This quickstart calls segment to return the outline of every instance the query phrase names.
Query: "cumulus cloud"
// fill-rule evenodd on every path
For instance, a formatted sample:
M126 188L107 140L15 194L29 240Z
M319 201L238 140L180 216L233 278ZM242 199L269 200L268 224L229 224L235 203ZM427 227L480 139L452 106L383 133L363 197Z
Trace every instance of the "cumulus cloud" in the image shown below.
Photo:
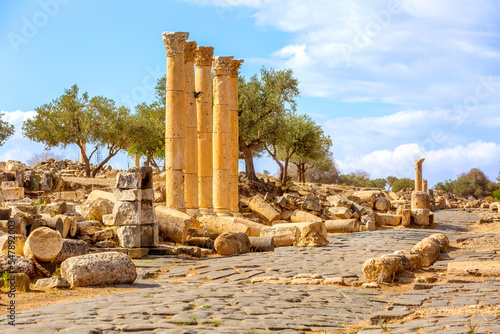
M500 143L476 141L465 145L459 145L440 149L428 150L425 147L415 143L400 145L392 150L377 150L369 153L350 156L345 159L337 161L340 168L344 171L351 171L362 169L366 171L373 177L380 177L384 178L389 175L393 175L401 178L405 177L414 179L414 161L416 158L425 157L425 161L423 167L423 173L424 179L428 179L430 186L449 178L454 178L459 174L467 171L473 168L480 168L494 181L498 174L499 169Z

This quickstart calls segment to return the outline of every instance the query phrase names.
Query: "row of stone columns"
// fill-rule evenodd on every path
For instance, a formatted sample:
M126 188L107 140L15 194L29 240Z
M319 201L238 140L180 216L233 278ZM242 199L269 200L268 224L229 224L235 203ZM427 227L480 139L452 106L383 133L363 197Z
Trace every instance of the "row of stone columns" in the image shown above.
M231 57L213 57L213 47L197 47L196 42L188 41L189 33L183 32L164 32L163 37L166 48L167 59L165 164L166 172L166 207L193 214L216 214L222 216L236 215L239 211L238 204L238 70L244 60L235 60Z

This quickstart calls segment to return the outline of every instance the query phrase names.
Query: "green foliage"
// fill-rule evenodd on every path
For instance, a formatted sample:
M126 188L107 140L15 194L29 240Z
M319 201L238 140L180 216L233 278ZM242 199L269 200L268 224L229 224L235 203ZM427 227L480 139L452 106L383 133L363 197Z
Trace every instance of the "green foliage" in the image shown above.
M239 144L242 155L245 160L246 171L247 175L250 179L256 179L255 170L253 164L253 159L255 155L261 153L264 149L263 145L266 141L276 130L276 126L280 124L279 119L283 114L291 111L295 111L296 105L295 98L299 95L298 84L298 80L294 78L291 70L278 70L262 68L259 74L251 77L249 81L245 81L245 79L240 76L238 85L239 105L239 110L241 114L239 118Z
M2 146L8 138L14 134L14 126L10 124L3 120L2 119L4 115L4 113L0 113L0 146Z
M368 181L368 187L378 188L382 190L383 190L386 188L387 184L388 183L386 179L380 178L379 178L372 180Z
M415 181L408 178L401 178L403 179L398 179L395 181L394 182L392 186L392 191L394 192L398 192L403 189L414 189L415 187Z
M7 285L7 277L8 273L9 272L5 271L4 272L2 275L2 279L4 283L4 285L2 286L6 287Z
M121 150L126 147L130 138L131 119L128 108L122 107L117 107L113 100L100 96L90 98L86 92L80 96L77 85L73 85L70 89L66 89L64 94L48 103L36 108L37 115L23 123L23 135L32 140L45 144L47 148L56 147L65 147L72 144L78 145L86 164L86 171L87 177L94 177L103 166ZM106 148L109 155L96 167L91 171L89 161L100 146ZM86 152L86 144L94 146L93 150L89 150L90 154Z
M500 189L494 191L493 190L492 195L495 199L495 201L500 201Z
M366 171L362 170L357 170L357 171L347 174L345 174L341 176L344 183L349 186L363 187L367 187L370 185L368 185L370 181L369 175Z
M57 268L52 275L53 276L61 276L61 269L59 268Z
M456 180L448 180L443 183L438 183L435 187L436 190L441 190L459 195L459 196L468 197L482 198L491 194L500 188L499 185L489 180L482 170L478 168L472 168L469 172L460 174Z

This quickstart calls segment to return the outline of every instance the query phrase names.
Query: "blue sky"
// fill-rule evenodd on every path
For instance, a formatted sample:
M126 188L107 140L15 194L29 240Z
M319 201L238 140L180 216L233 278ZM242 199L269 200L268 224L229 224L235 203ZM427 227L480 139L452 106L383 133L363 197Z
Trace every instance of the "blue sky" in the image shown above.
M262 67L291 68L300 82L301 96L298 100L298 110L314 117L332 138L334 156L343 172L365 169L373 177L413 177L413 159L425 156L424 175L431 184L450 178L473 167L481 167L491 179L496 179L500 166L500 72L499 5L497 1L431 0L372 1L350 0L172 0L109 0L105 1L85 0L4 0L0 5L0 110L18 131L0 150L0 161L11 159L26 161L36 152L43 150L43 146L24 139L20 132L22 121L32 116L35 108L61 95L65 89L76 83L91 95L103 95L129 107L154 98L154 80L165 73L165 53L161 35L162 31L190 31L190 39L201 45L214 46L216 55L232 55L246 60L240 73L248 78ZM260 159L256 165L258 170L276 171L276 166L268 159ZM123 155L112 160L112 165L124 169L131 160ZM66 148L65 155L73 160L79 155L76 148Z

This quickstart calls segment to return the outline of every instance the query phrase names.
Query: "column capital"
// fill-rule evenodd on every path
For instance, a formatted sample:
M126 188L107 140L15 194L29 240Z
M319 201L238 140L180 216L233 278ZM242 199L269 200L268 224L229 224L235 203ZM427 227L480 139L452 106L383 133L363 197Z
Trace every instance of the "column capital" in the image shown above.
M165 46L167 56L178 55L183 55L185 43L189 36L189 32L163 32L162 36Z
M228 75L229 71L229 67L232 59L233 59L233 56L217 56L213 58L213 71L214 75L218 76L223 75Z
M245 60L239 59L234 59L230 61L229 70L229 77L232 78L238 78L238 72L241 65L244 61Z
M185 43L184 50L184 59L185 63L192 62L194 62L194 55L197 47L197 43L193 41L188 41Z
M212 60L214 51L214 47L200 46L196 48L194 55L194 61L196 66L209 66L212 64Z
M420 158L415 160L415 165L422 165L423 161L424 163L425 158Z

